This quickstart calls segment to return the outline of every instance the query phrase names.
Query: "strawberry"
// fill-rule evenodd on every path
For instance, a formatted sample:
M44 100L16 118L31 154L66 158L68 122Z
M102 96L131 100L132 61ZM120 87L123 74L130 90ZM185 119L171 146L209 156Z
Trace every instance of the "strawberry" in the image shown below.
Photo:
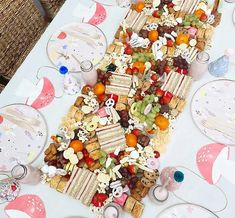
M167 46L169 47L173 47L174 43L173 40L167 40Z
M156 90L156 93L157 97L162 97L164 95L164 91L159 88Z
M96 193L93 198L91 203L96 207L101 207L103 206L105 201L107 200L108 196L106 194L102 193Z
M141 133L141 130L135 128L135 129L132 130L132 134L133 134L138 137Z
M132 55L133 54L133 50L131 46L127 46L125 49L124 53L128 55Z
M128 74L132 75L132 73L133 73L131 68L129 66L126 70L126 74Z
M87 93L91 90L91 86L89 85L85 85L82 89L82 94L89 94Z
M86 164L87 164L88 167L91 167L95 162L95 160L93 158L87 157L84 159Z
M161 11L157 10L155 10L152 15L153 17L160 18L161 16Z
M167 91L166 91L163 97L162 96L164 106L165 104L169 104L173 96L172 93L171 93Z
M113 152L108 155L112 158L117 158L117 154L116 156Z
M132 28L127 28L126 31L129 37L131 38L131 37L133 33L133 32Z
M157 74L153 74L151 77L151 80L156 81L157 81L158 77Z
M203 13L200 18L201 21L204 22L208 20L208 16L204 13Z
M128 165L127 170L128 168L129 173L133 175L137 173L138 169L138 167L134 165Z
M139 69L137 67L133 67L135 68L132 68L132 74L138 74L139 73Z
M186 69L178 68L177 71L178 73L186 75L188 74L188 70Z
M171 2L167 4L168 8L173 8L174 7L174 3L172 2Z
M164 68L164 72L169 73L171 70L172 69L168 66L165 66Z
M102 94L97 97L100 103L101 102L105 102L107 99L107 95L106 94Z
M84 156L84 158L89 157L89 153L88 153L87 149L84 148L82 151L82 152Z

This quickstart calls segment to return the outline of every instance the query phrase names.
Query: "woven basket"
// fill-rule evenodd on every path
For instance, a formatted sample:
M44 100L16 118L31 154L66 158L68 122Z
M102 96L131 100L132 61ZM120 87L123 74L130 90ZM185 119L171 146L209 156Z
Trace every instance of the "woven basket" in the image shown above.
M46 12L48 17L51 19L53 19L59 10L62 5L64 4L65 0L40 0L42 5Z
M0 94L5 87L4 85L0 84Z
M0 29L0 73L9 79L14 75L14 73L23 61L38 39L44 30L46 26L46 22L45 21L34 4L33 0L5 0L0 2L0 18L1 22Z

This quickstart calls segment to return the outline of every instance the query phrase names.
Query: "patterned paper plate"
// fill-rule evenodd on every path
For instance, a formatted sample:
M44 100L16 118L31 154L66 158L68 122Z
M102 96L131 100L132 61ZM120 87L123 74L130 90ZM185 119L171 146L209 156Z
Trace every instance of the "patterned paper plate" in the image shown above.
M186 203L182 203L184 204L179 204L171 206L162 211L161 213L157 215L157 218L217 218L219 217L212 212L205 208L198 205Z
M23 164L28 164L32 162L39 156L43 149L47 140L48 131L45 119L39 111L27 105L21 104L14 104L0 108L0 171L10 171L13 166L19 162Z
M94 0L94 1L99 3L103 5L112 6L117 5L117 4L116 0Z
M48 56L52 63L58 68L62 66L66 66L70 72L76 72L80 71L80 63L84 60L88 60L92 61L93 65L97 65L104 56L106 51L107 45L107 41L105 36L103 32L97 27L87 23L71 23L60 28L54 33L48 42L47 46L47 50Z
M235 145L235 85L235 81L223 79L210 82L198 89L194 96L192 100L191 109L193 119L198 128L208 137L213 140L217 142L222 143L229 145Z

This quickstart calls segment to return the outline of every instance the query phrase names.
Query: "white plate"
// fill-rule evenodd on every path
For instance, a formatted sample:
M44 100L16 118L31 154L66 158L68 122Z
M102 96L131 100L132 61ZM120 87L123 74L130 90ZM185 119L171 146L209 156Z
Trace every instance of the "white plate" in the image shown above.
M97 27L87 23L71 23L60 28L54 33L48 42L47 46L47 50L48 56L52 63L58 68L62 66L66 66L70 72L76 72L80 71L80 62L85 60L89 60L94 64L92 65L97 65L101 61L105 54L107 46L107 41L105 36L103 32Z
M117 4L116 0L94 0L94 1L99 3L103 5L112 6L117 5Z
M192 100L191 107L192 116L195 123L200 130L208 137L213 140L217 142L222 143L229 145L235 145L235 137L232 137L235 130L235 81L222 79L210 82L198 89L194 96Z
M217 218L219 217L212 212L205 208L198 205L186 203L182 203L184 204L179 204L171 206L162 211L161 213L157 215L157 218Z
M12 167L18 163L27 164L32 163L40 154L42 152L47 140L47 135L48 131L45 119L39 111L27 105L21 104L14 104L0 108L0 171L10 171Z
M235 10L234 8L233 15L233 21L235 25Z

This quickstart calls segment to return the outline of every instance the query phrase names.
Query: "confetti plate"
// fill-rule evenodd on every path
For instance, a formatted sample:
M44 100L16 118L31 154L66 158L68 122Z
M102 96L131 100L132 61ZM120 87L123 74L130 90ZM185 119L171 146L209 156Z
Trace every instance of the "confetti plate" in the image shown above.
M235 81L222 79L210 82L198 89L194 96L192 100L191 109L193 119L198 128L208 137L213 140L217 142L222 143L229 145L235 145L235 91Z
M107 41L105 36L103 32L97 27L87 23L71 23L60 28L54 33L48 42L47 46L47 50L48 56L52 63L58 68L62 66L66 66L70 72L76 72L80 71L80 63L84 60L88 60L92 61L93 65L97 65L104 56L106 51L107 45Z
M113 6L117 5L117 1L115 0L94 0L94 1L99 3L103 5L112 6Z
M171 206L162 211L160 214L158 214L157 218L217 218L219 217L212 212L205 208L198 205L186 203L182 203L184 204L179 204Z
M10 171L13 166L18 162L23 164L27 164L31 163L39 156L43 149L47 140L47 135L48 131L47 127L46 122L41 113L37 110L27 105L21 104L14 104L0 108L0 158L0 171Z

